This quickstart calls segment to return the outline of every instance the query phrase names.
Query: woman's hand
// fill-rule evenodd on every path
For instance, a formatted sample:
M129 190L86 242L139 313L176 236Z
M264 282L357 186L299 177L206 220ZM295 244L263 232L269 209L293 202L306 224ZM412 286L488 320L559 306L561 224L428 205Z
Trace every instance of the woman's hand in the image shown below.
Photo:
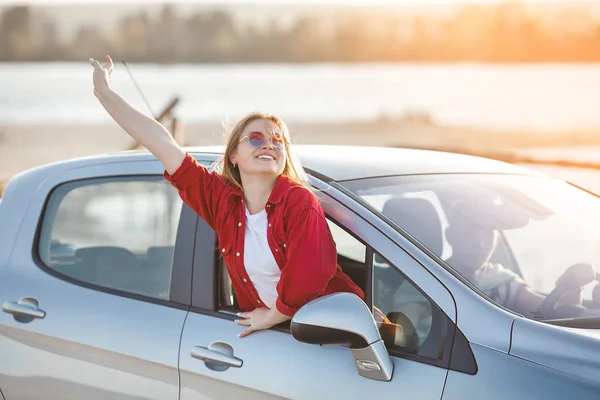
M275 307L272 309L262 307L249 312L242 312L238 313L238 317L244 318L235 321L238 325L249 326L246 330L239 334L240 338L244 337L255 331L268 329L289 319L289 317L279 312Z
M90 58L90 63L94 68L93 76L94 92L97 96L101 91L110 90L110 79L114 69L113 63L111 58L107 55L105 59L106 61L103 66L96 60Z

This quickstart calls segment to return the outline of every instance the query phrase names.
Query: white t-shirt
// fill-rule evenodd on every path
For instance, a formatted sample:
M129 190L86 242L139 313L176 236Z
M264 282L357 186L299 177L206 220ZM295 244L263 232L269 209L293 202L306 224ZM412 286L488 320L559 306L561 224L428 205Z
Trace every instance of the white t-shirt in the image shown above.
M272 253L267 240L267 229L268 223L266 210L262 210L252 216L246 208L246 223L244 250L244 264L250 279L257 291L259 296L265 305L270 308L274 307L278 294L276 288L280 278L281 272Z

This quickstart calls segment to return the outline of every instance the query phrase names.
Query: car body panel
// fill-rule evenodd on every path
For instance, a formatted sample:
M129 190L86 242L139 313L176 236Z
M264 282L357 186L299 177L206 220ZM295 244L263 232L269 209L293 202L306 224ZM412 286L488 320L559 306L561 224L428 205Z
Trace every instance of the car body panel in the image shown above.
M501 352L477 345L472 346L479 368L477 375L472 376L450 371L444 390L443 400L476 399L487 399L492 400L520 398L527 399L564 399L577 400L598 399L600 392L600 382L593 383L589 381L562 373L542 365L505 354Z
M452 173L492 173L538 175L542 174L518 166L486 158L438 151L385 147L373 147L326 145L295 145L294 149L304 167L336 181L340 181L379 176ZM187 149L193 154L203 152L222 153L224 146L207 146L205 147L192 147Z
M88 165L64 163L61 169L55 166L26 173L9 188L16 193L7 192L1 215L13 219L14 248L8 261L8 267L0 271L0 290L3 302L16 302L26 297L34 298L45 313L43 318L20 323L9 313L0 313L0 350L4 362L0 363L0 385L6 398L34 399L54 397L64 399L97 398L146 399L177 399L179 390L178 363L178 347L187 310L125 297L80 285L45 270L34 256L36 232L47 196L56 185L72 180L117 175L160 173L160 163L148 162ZM12 198L22 198L21 202L11 207Z
M572 329L541 323L523 318L518 318L514 324L510 354L523 359L550 367L568 374L572 374L600 384L600 357L590 357L591 354L600 354L600 331L596 330L594 336L590 330Z
M31 278L31 274L20 274L15 271L0 277L0 290L3 300L16 301L25 296L35 297L47 316L27 323L17 322L7 313L0 313L0 350L3 355L0 365L0 386L7 399L33 399L49 398L72 399L102 399L106 398L131 399L141 398L163 400L178 398L178 345L186 311L130 299L126 302L120 296L89 290L46 274ZM20 269L26 269L27 265L19 265Z
M284 398L307 399L356 398L357 394L371 393L387 397L395 397L400 391L406 398L440 399L447 370L433 366L394 357L394 374L391 382L384 382L358 377L350 350L341 346L320 346L304 344L294 340L290 333L274 331L257 332L243 338L236 337L243 329L230 319L223 319L191 312L187 319L182 340L181 369L182 400L231 398L232 394L238 394L244 398L255 399ZM234 355L244 360L241 368L230 368L224 371L215 371L207 367L204 362L189 356L193 346L208 346L215 342L226 343L233 348ZM233 393L229 391L230 386L237 387Z

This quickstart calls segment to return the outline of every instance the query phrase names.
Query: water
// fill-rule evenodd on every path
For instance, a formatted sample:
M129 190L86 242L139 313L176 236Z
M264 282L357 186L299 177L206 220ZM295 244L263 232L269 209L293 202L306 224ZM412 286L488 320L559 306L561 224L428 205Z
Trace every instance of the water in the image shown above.
M155 113L175 95L182 97L177 113L185 122L218 121L228 117L234 120L247 112L257 109L273 112L290 121L309 121L314 122L371 120L383 114L396 116L410 110L429 111L438 123L501 128L528 128L553 130L600 127L600 64L491 65L469 64L402 64L230 65L129 65ZM0 124L75 123L109 123L109 118L92 93L92 67L85 61L78 63L46 63L0 64ZM147 113L147 109L123 65L117 63L112 85L133 104Z
M600 127L600 64L489 65L471 64L331 64L297 65L266 64L258 65L168 65L134 64L128 65L156 114L175 94L183 98L176 112L186 123L209 121L235 120L245 113L256 109L274 112L289 121L312 122L372 120L382 114L399 115L408 110L430 111L438 123L499 128L526 128L556 130ZM92 67L86 62L76 63L0 63L0 124L34 124L113 123L92 93ZM542 166L529 166L555 176L570 180L600 194L600 171ZM600 147L561 148L528 150L528 154L547 159L563 159L600 162ZM147 108L122 64L117 64L112 84L126 99L145 112Z

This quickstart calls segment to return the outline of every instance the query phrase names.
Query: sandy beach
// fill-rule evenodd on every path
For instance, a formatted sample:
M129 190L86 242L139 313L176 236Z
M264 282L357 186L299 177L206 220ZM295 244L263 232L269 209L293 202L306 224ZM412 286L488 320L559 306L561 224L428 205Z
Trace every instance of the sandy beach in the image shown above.
M600 145L600 135L596 132L511 132L463 127L449 127L419 122L383 120L369 123L338 123L312 124L288 122L294 144L334 144L380 146L400 146L480 153L495 153L514 149L567 146ZM128 149L134 144L130 138L117 124L110 123L99 125L0 125L0 182L6 182L14 174L33 167L65 159L117 151ZM183 145L224 145L226 131L221 120L212 123L183 125Z

